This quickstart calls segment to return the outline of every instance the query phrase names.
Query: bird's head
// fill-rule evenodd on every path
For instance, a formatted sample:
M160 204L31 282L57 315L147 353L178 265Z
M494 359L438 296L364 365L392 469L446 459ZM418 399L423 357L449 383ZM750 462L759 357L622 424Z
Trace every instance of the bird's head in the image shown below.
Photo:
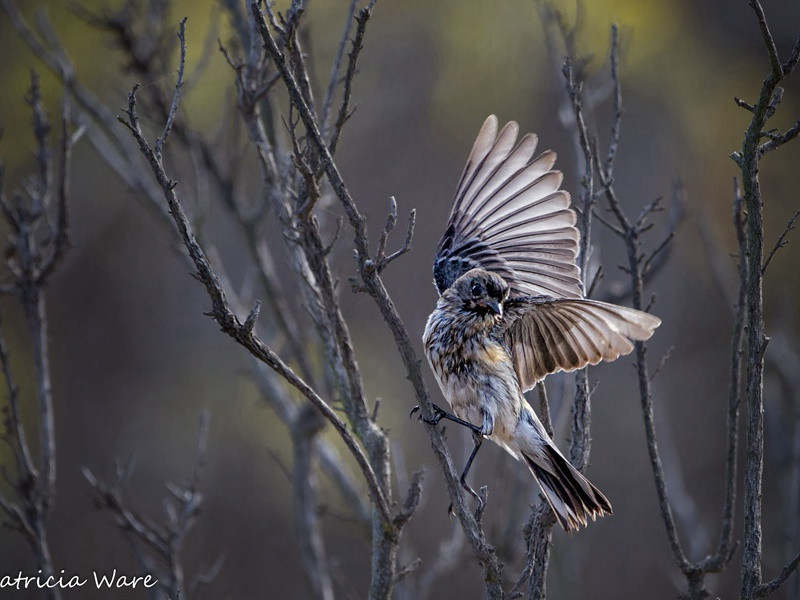
M482 317L502 317L503 309L503 302L507 299L509 292L509 286L500 276L482 269L476 268L465 273L454 282L452 288L458 301L465 310L476 313Z

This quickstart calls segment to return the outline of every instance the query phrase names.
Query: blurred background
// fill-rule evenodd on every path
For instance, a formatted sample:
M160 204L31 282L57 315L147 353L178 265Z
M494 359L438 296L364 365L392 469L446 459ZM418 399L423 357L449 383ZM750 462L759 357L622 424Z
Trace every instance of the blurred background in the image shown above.
M303 598L308 594L293 533L291 487L282 466L292 462L287 434L251 381L247 354L204 315L209 303L167 231L82 140L74 149L69 203L73 247L49 286L47 295L58 448L58 494L50 525L54 565L70 574L104 570L136 571L135 559L109 514L95 509L81 467L109 476L115 459L135 461L126 496L140 511L161 519L166 481L180 481L192 471L200 411L211 412L204 487L205 510L187 541L187 570L203 570L223 554L226 559L216 579L193 594L199 598ZM735 165L728 155L740 147L750 114L734 105L734 95L754 103L769 64L756 21L746 1L590 1L577 43L580 55L591 55L589 85L596 99L588 115L602 145L609 138L608 55L612 22L621 27L622 137L615 173L616 187L630 214L660 195L671 201L677 181L682 181L685 213L669 261L649 285L662 325L653 338L649 355L652 367L671 352L654 384L656 422L681 533L693 560L711 552L719 537L723 492L728 366L736 258L731 216ZM387 269L385 281L409 330L418 341L437 296L431 281L432 259L464 161L479 126L490 112L539 134L541 148L557 150L565 188L578 197L581 169L562 121L564 94L559 60L550 57L535 1L380 0L370 21L353 96L359 109L344 131L337 162L374 235L384 222L390 195L400 208L399 245L407 210L418 210L413 251ZM590 478L611 499L615 514L568 538L560 529L554 535L548 590L551 598L675 598L684 585L669 552L647 457L639 398L630 358L595 368ZM433 584L431 598L481 598L480 572L467 548L458 549L457 523L446 515L448 499L422 424L407 416L415 401L391 340L370 298L351 293L346 278L353 273L351 236L346 227L333 250L343 301L370 398L381 397L381 422L392 438L397 476L403 482L420 467L427 470L421 509L406 530L408 561L419 556L423 572L452 538L460 559ZM791 455L799 404L768 370L764 507L765 578L771 578L797 550L798 487ZM213 0L176 1L173 22L188 15L188 76L193 84L183 107L192 124L212 134L231 119L232 74L214 40L230 37L230 22ZM30 114L23 100L32 67L42 73L45 101L56 116L62 89L21 42L5 12L0 12L0 155L6 166L6 191L15 188L33 168ZM515 579L524 550L520 528L539 492L509 456L485 444L470 478L474 485L489 485L486 532L510 559L506 575ZM122 108L134 79L121 68L121 53L60 1L27 1L20 6L28 19L45 10L84 82L114 110ZM766 278L767 334L788 343L771 345L767 353L798 349L800 240L795 239L774 258ZM369 542L342 518L333 495L324 530L340 597L364 598L369 570ZM800 142L766 156L762 172L768 251L800 204L797 191ZM325 85L350 2L311 1L306 19L318 82ZM2 298L3 322L24 400L31 400L33 379L25 321L15 302ZM221 209L212 207L207 233L225 258L228 274L237 287L246 278L241 240ZM800 31L800 3L772 0L763 3L780 52L786 56ZM624 284L622 246L595 224L596 258L606 267L600 295ZM35 572L30 552L19 534L1 530L0 573ZM550 377L559 445L565 449L570 417L559 397L572 398L572 377ZM795 72L773 124L784 130L800 116L800 83ZM723 598L737 595L739 554L725 574L711 580L711 591ZM466 433L450 427L448 442L459 464L472 444ZM84 587L64 598L106 598L109 594ZM3 590L3 598L35 598L35 594ZM251 159L249 181L260 184L256 163ZM204 55L209 60L196 82L191 79ZM7 446L1 446L0 463L12 464ZM574 19L573 2L555 4ZM138 83L171 88L173 79ZM114 598L143 598L145 593L114 593ZM434 400L441 397L426 367ZM660 222L651 243L660 242ZM104 3L82 2L90 10Z

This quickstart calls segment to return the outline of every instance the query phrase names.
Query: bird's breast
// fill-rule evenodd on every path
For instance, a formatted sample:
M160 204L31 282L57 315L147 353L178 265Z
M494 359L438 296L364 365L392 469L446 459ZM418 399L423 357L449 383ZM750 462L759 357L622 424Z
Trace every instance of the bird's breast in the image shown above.
M493 417L498 434L508 433L515 427L520 412L522 396L510 356L504 346L487 333L471 333L459 325L456 319L437 308L429 317L423 340L426 354L443 394L457 416L478 425L482 424L484 412L489 412Z

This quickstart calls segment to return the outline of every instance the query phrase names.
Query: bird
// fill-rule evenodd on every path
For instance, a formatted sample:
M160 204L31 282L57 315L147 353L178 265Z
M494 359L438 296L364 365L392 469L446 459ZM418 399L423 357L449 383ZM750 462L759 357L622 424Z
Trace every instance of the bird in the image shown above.
M613 511L608 498L563 456L523 394L552 373L573 371L631 353L635 342L649 339L662 320L646 312L585 298L577 257L580 237L568 192L560 189L563 175L553 168L557 155L549 150L535 156L538 138L531 132L518 139L519 127L513 120L499 130L498 118L490 114L479 131L458 184L452 209L434 259L434 282L439 294L435 309L428 318L423 337L425 354L452 414L434 404L432 418L425 419L433 425L446 418L472 430L474 446L460 478L461 485L482 505L481 497L466 483L467 475L484 438L489 439L526 464L563 529L570 533Z

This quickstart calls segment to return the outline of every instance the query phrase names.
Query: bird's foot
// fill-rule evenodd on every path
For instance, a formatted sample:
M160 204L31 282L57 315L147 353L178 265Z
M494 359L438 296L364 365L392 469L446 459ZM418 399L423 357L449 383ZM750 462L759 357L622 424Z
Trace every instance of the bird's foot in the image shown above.
M481 487L480 493L477 492L468 485L462 477L460 482L462 486L477 502L477 507L474 514L476 520L480 520L485 508L485 497L487 489L485 485ZM447 512L449 517L454 515L453 507L453 503L451 502L448 507Z
M453 415L451 415L442 409L437 405L432 403L433 417L427 418L421 414L419 405L415 406L411 411L409 415L410 419L415 413L420 412L419 420L432 425L436 425L443 419L447 419L460 421Z

